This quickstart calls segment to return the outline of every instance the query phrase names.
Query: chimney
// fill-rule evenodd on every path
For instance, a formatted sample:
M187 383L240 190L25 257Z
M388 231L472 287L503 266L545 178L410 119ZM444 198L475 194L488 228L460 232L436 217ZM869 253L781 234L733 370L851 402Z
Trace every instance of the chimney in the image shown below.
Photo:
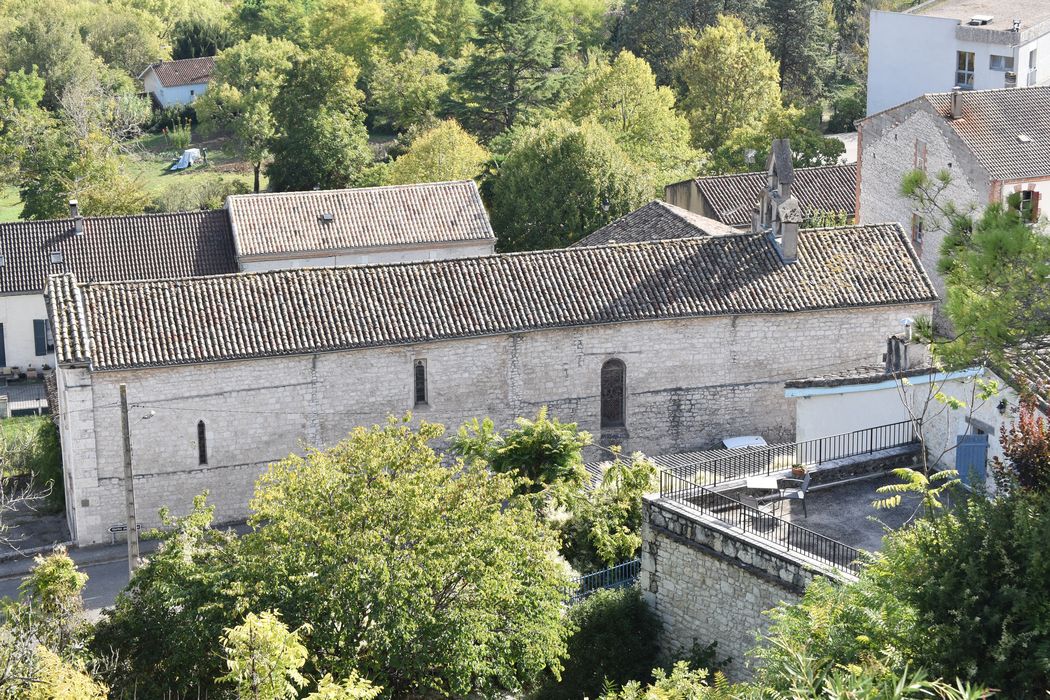
M957 86L952 89L950 96L951 112L951 116L953 120L957 120L963 118L963 96L962 89Z
M780 223L780 253L783 259L788 262L793 262L798 260L798 254L799 223L794 222L785 222Z
M74 199L69 200L70 217L73 221L74 227L74 233L79 236L84 234L84 217L79 214L78 200Z
M890 336L887 342L887 351L885 357L885 373L890 374L896 374L928 365L928 347L914 338L911 319L905 319L905 332L902 334Z

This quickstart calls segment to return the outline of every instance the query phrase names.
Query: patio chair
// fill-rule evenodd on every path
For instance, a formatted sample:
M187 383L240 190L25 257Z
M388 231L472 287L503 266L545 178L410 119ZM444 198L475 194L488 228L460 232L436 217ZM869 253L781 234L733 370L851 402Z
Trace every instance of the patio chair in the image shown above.
M804 517L808 518L805 497L810 487L812 474L807 472L803 479L786 478L781 480L781 483L786 485L795 484L795 488L782 488L781 493L781 499L789 501L798 500L802 502L803 507Z
M739 499L740 504L750 509L744 512L754 519L765 519L776 516L776 505L777 501L763 502L752 496L744 494L740 494ZM761 515L755 515L756 512Z

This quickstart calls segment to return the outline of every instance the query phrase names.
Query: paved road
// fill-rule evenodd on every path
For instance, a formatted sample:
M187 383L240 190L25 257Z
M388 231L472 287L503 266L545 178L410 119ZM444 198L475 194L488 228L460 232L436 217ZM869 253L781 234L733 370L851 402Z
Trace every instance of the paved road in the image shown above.
M115 547L112 552L108 547L105 552L91 552L97 556L87 557L85 562L78 561L78 569L89 576L84 593L85 607L96 616L102 608L112 606L118 593L128 583L128 565L126 555L126 547ZM13 597L17 595L19 586L30 563L23 564L21 571L9 572L15 563L8 563L7 571L0 575L0 597ZM72 554L75 560L83 558L77 556L78 552L74 550ZM112 559L123 554L123 558Z

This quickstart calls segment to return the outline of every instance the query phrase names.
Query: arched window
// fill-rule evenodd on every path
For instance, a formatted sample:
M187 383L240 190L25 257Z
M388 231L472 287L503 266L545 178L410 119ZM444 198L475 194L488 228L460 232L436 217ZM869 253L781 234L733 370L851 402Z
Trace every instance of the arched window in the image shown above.
M626 389L625 378L626 372L625 365L620 359L612 359L605 362L601 369L601 427L620 427L625 425L625 403Z
M204 465L208 464L206 432L206 427L204 421L202 420L198 422L197 429L199 464Z

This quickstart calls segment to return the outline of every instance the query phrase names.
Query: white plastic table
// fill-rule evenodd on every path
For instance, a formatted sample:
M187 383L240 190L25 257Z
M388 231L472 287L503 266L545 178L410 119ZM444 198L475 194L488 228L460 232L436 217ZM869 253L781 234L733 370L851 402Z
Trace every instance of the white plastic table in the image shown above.
M779 490L778 477L770 476L755 476L746 478L745 486L749 490L756 490L775 491Z

